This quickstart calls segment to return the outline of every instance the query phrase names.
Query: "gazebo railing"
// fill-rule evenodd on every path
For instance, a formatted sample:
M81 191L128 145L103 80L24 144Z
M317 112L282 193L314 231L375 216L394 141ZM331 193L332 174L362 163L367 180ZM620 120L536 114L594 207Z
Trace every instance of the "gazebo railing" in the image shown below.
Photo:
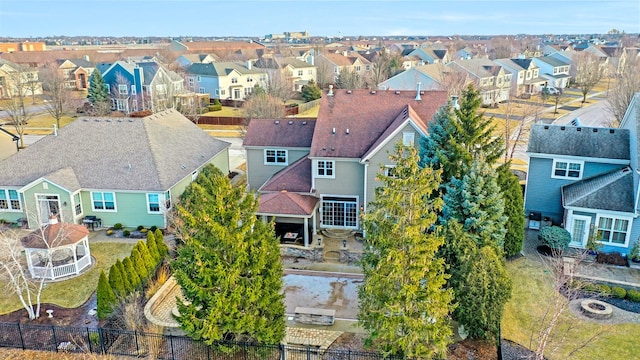
M47 267L33 266L32 271L32 276L35 278L43 278L53 280L71 275L76 275L85 268L90 265L91 261L90 256L86 255L78 260L77 263L73 263L67 264L51 267Z

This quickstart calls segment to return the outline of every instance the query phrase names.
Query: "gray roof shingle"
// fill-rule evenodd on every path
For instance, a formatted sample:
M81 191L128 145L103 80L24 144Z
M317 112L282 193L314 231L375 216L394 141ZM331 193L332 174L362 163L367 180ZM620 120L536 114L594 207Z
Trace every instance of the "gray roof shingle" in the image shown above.
M613 171L566 185L562 188L563 202L563 206L634 213L633 176L632 172L629 166L621 169L617 169Z
M527 152L530 153L586 157L622 160L630 160L630 152L629 131L625 129L581 127L552 125L534 124L531 127Z

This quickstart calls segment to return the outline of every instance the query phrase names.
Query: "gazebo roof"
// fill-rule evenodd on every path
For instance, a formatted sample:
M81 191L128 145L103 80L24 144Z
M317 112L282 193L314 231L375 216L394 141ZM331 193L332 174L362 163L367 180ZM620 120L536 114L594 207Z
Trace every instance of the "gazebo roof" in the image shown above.
M24 248L30 248L41 249L54 248L74 244L80 241L89 234L89 230L83 225L64 223L45 224L42 229L37 229L21 239L21 242Z

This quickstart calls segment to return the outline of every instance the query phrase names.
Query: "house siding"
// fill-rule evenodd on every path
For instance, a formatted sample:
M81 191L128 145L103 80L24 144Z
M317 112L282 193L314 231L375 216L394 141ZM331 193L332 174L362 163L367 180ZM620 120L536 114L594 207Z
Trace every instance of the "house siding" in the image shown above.
M163 228L165 226L163 214L148 214L147 207L146 192L119 192L115 191L116 205L117 212L99 211L92 210L91 191L83 191L81 195L84 213L85 215L94 215L102 220L102 226L107 227L111 227L116 223L120 223L127 227L134 227L141 225L148 227L155 226Z
M291 148L272 146L273 147L255 148L246 149L247 179L250 189L253 190L260 188L271 176L290 165L301 158L309 154L309 148L302 149L298 148ZM264 150L267 149L281 149L288 150L288 165L264 165Z
M229 148L227 147L217 155L213 158L206 164L200 168L207 166L205 165L211 164L217 167L221 172L225 174L229 173L229 169L228 154ZM181 180L170 189L171 199L171 203L174 204L178 201L180 197L186 188L192 181L191 174Z
M66 222L72 222L73 218L70 195L68 191L46 180L40 181L40 182L23 192L23 208L24 214L21 213L19 217L27 216L29 228L36 228L40 225L38 221L39 210L36 199L36 194L43 195L57 195L59 199L61 219ZM67 206L62 205L66 202Z
M345 161L335 160L335 173L336 175L334 179L326 178L315 178L315 187L318 194L343 195L347 195L358 196L360 201L363 201L364 171L364 165L363 165L356 161Z

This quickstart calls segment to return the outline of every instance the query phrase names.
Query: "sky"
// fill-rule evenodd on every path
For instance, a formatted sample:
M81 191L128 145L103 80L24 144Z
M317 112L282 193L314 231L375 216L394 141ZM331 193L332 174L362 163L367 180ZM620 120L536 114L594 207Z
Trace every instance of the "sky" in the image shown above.
M299 0L295 1L275 0L249 1L239 0L0 0L0 37L89 36L154 36L169 37L192 36L242 36L263 37L267 34L280 34L284 32L308 31L311 36L405 36L551 34L596 34L615 29L629 33L640 33L640 0L541 0L537 1L517 0L486 1L456 0L414 0L410 1L374 0L345 1L329 0Z

